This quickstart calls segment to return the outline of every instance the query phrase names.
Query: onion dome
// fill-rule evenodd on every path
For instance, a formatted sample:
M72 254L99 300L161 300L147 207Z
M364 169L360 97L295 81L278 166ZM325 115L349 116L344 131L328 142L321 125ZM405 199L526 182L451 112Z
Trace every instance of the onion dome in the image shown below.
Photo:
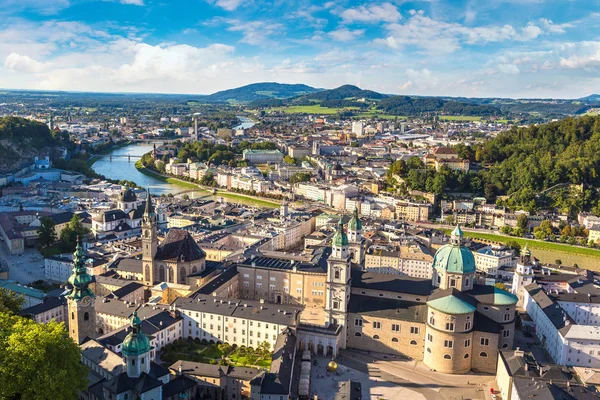
M340 217L337 228L336 233L334 234L332 242L333 246L341 247L342 246L348 246L348 238L346 233L344 229L343 217Z
M435 254L433 262L434 269L443 270L453 273L457 273L461 274L472 273L476 272L474 257L470 249L469 249L462 244L463 233L458 224L451 234L451 242L441 247Z
M94 292L88 287L92 281L92 277L87 272L84 257L85 257L83 249L78 238L76 249L73 255L73 272L68 281L73 287L71 291L67 296L69 299L80 300L86 296L95 297Z
M360 220L358 213L358 209L356 206L353 213L353 216L349 222L348 226L348 230L357 231L363 230L362 229L362 223Z
M151 347L149 338L141 331L141 321L137 314L136 310L132 316L130 324L131 326L131 330L124 340L122 346L122 354L125 356L135 357L146 353L150 351Z

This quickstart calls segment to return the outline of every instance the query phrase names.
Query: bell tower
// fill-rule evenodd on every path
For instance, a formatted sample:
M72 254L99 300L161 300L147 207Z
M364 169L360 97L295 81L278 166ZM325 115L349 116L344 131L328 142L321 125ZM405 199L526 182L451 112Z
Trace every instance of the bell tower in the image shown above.
M84 253L83 249L78 238L76 249L73 255L73 272L68 281L72 286L71 292L67 296L69 336L78 344L82 343L86 337L94 338L96 333L95 302L95 296L89 286L93 278L88 274L85 266Z
M135 310L131 318L130 325L130 331L122 343L122 351L123 359L126 365L126 369L128 377L133 378L138 378L143 373L149 373L151 365L150 354L151 346L149 338L142 332L142 323Z
M350 264L351 260L348 248L348 238L344 228L343 217L339 220L337 228L332 240L332 253L328 260L328 266L326 288L327 289L326 296L325 313L327 321L331 324L339 324L342 328L340 345L341 349L346 347L346 321L348 304L350 299Z
M149 190L147 192L145 209L142 221L142 259L144 284L149 285L153 285L155 280L153 260L156 254L158 245L157 232L157 220Z
M362 223L359 217L358 209L359 208L355 207L352 217L348 224L348 237L350 245L350 250L352 258L352 262L361 266L364 258L364 252L362 232Z

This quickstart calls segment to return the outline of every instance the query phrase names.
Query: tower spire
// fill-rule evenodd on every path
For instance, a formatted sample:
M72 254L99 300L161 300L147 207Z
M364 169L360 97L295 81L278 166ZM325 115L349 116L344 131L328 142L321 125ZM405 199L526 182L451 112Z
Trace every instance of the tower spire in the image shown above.
M89 288L92 278L87 272L85 265L85 255L80 240L79 235L77 238L77 245L74 253L73 254L73 272L67 281L74 287L67 296L67 297L74 300L80 300L87 296L91 297L95 297L93 291Z
M154 212L154 208L152 204L152 201L150 192L149 188L147 188L147 192L145 210L145 217L150 218L154 217L155 213Z

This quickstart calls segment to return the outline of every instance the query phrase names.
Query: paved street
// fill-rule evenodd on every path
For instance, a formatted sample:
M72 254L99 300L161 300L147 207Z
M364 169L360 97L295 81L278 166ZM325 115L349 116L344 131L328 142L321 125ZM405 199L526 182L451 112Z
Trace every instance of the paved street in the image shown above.
M17 281L22 284L26 284L38 280L44 279L44 270L42 267L44 264L42 255L35 249L26 249L22 255L8 255L7 249L4 243L0 241L0 260L5 261L9 267L9 278Z

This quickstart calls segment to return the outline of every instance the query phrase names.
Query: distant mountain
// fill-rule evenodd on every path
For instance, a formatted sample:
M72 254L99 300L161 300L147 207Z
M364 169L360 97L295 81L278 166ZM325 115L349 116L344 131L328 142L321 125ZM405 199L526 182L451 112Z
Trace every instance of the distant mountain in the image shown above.
M587 102L600 102L600 94L592 94L585 97L584 97L577 99L579 100Z
M302 96L298 99L299 101L308 100L319 100L323 101L336 100L361 99L364 98L378 100L389 96L370 90L364 90L352 85L344 85L337 88L313 93Z
M202 96L201 101L212 102L228 102L243 103L263 99L284 99L318 92L322 90L303 84L284 84L272 82L264 82L251 84L237 88L217 92L206 96Z

